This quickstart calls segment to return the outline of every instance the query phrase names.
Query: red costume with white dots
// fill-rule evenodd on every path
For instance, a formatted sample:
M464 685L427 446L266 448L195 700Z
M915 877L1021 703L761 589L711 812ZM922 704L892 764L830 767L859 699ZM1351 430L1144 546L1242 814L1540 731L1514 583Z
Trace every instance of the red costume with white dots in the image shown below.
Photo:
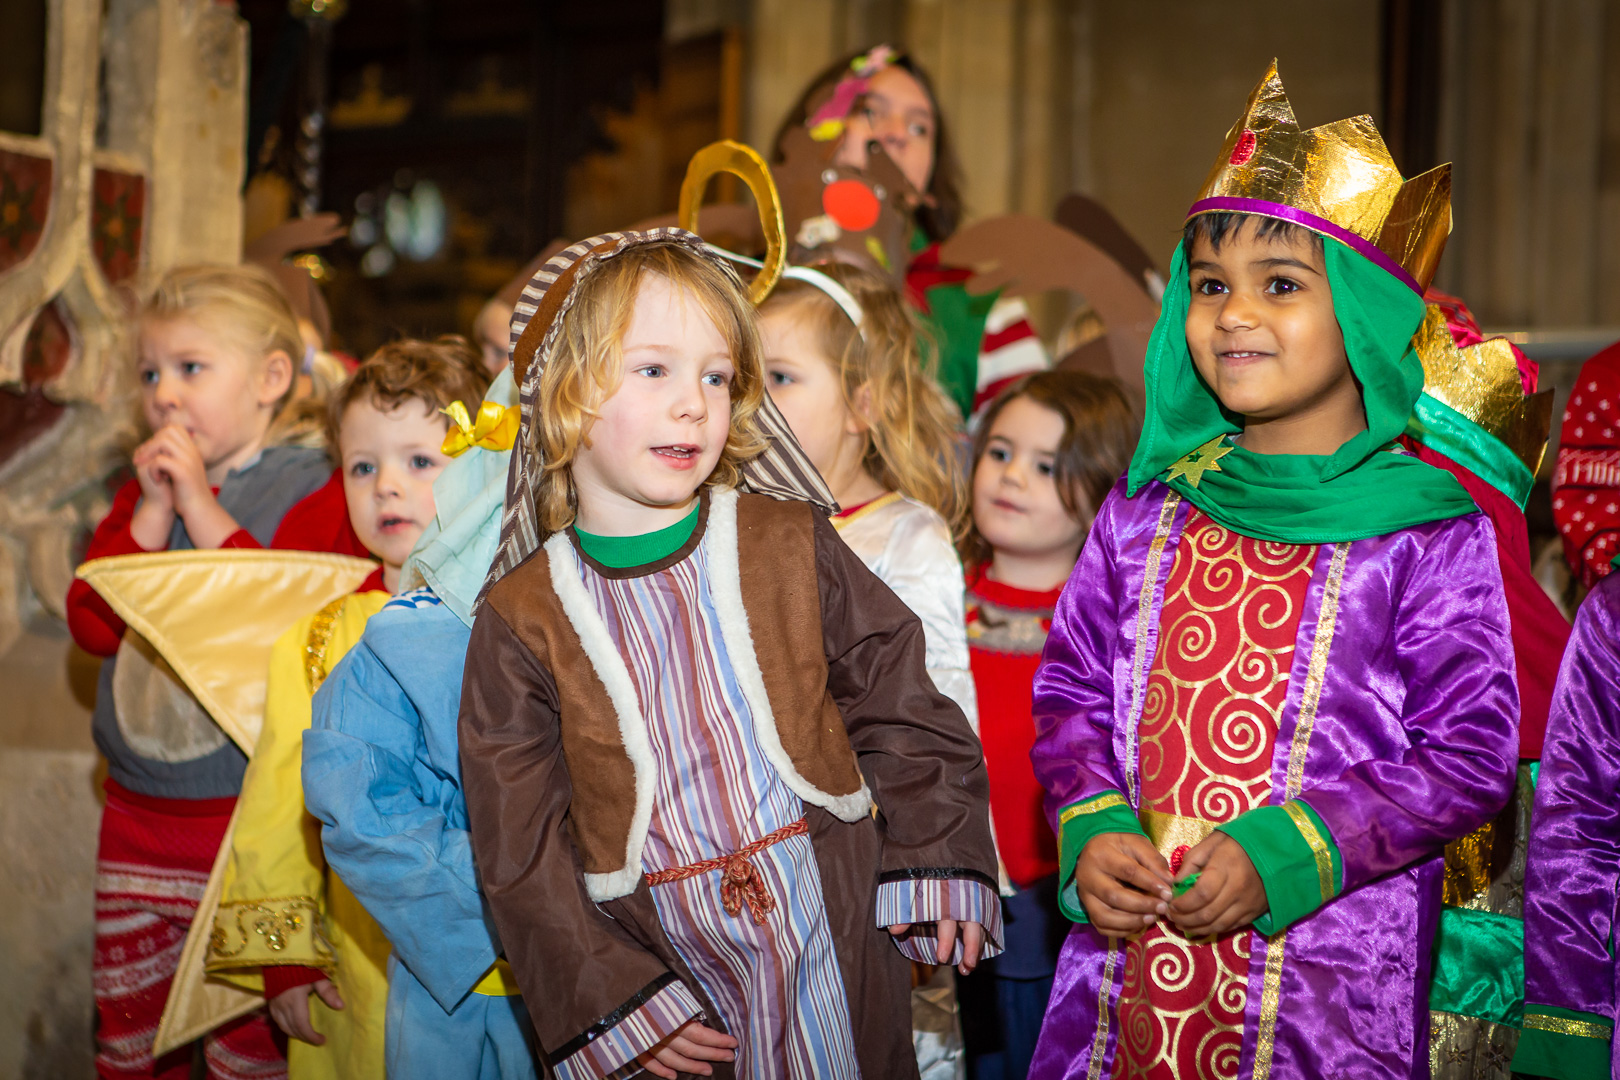
M1553 485L1553 511L1568 562L1588 589L1609 572L1609 563L1620 550L1620 343L1597 353L1584 364L1563 416L1561 443Z

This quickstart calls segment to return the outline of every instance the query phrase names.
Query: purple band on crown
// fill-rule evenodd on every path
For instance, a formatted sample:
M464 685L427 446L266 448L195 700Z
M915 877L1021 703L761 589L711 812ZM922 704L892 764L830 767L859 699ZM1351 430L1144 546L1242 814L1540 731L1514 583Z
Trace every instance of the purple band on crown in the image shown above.
M1310 229L1345 244L1404 283L1421 297L1425 291L1409 273L1379 248L1362 237L1319 217L1285 205L1258 199L1231 197L1213 197L1198 201L1188 210L1187 218L1210 212L1228 212L1263 215L1288 221Z

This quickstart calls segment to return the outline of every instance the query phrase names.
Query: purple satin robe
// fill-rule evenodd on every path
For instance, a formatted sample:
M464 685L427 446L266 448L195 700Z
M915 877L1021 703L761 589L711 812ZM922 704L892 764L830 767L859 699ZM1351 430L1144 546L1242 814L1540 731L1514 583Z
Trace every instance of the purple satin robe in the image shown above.
M1617 1017L1617 967L1609 946L1614 931L1620 880L1620 571L1601 580L1580 607L1555 686L1541 764L1528 851L1525 906L1525 998L1527 1005L1547 1005L1610 1017ZM1620 1080L1620 1057L1611 1057L1611 1076Z
M1304 606L1272 763L1272 804L1299 796L1324 819L1343 858L1341 895L1270 939L1252 934L1241 1078L1427 1078L1430 949L1441 903L1444 844L1481 826L1505 805L1516 783L1518 699L1510 628L1491 525L1478 513L1368 539L1320 546ZM1122 480L1104 503L1061 599L1034 686L1037 741L1031 757L1053 821L1062 806L1116 789L1139 809L1137 732L1160 631L1160 608L1189 504L1156 482L1128 500ZM1078 923L1066 941L1032 1072L1034 1080L1109 1077L1119 1035L1116 1009L1125 963L1124 945Z

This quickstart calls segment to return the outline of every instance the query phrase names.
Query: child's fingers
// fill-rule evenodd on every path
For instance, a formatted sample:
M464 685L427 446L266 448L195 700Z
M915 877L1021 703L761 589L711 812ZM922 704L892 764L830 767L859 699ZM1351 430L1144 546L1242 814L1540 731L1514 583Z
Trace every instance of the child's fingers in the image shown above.
M715 1061L730 1061L735 1057L730 1050L698 1045L678 1032L658 1048L653 1056L654 1060L681 1073L707 1076L713 1073L712 1067L706 1062Z
M336 985L329 980L323 979L317 981L314 985L314 991L328 1007L334 1010L341 1010L345 1008L345 1003Z
M1113 877L1134 887L1149 897L1154 897L1167 902L1172 898L1171 880L1168 876L1167 864L1162 878L1157 868L1143 863L1134 857L1136 852L1128 852L1132 857L1121 860L1107 867Z
M1106 936L1118 937L1135 933L1157 921L1158 915L1144 915L1119 911L1102 904L1093 902L1084 904L1089 919L1093 927Z
M908 923L894 924L887 927L888 932L894 936L901 936L908 932L911 928L912 924Z
M1162 884L1166 889L1173 884L1174 877L1167 861L1161 853L1145 838L1132 836L1128 838L1130 842L1123 845L1121 850L1135 866L1146 873L1152 881ZM1148 891L1157 891L1154 887L1141 885L1139 878L1133 878L1133 883L1137 883Z
M729 1050L739 1046L738 1040L734 1036L713 1029L700 1022L694 1021L681 1028L675 1036L677 1042L683 1040L699 1046L717 1048L721 1050ZM711 1060L730 1060L724 1057L716 1057Z
M950 919L939 919L936 925L936 958L939 964L948 964L956 943L958 928L956 920Z
M984 927L975 921L961 924L963 951L962 959L958 966L959 972L963 975L968 975L977 967L983 948L985 932Z
M1166 911L1166 903L1157 892L1144 892L1106 872L1099 872L1087 880L1083 891L1112 909L1137 915L1162 914Z
M643 1066L645 1071L664 1080L677 1080L678 1073L673 1069L663 1064L657 1057L653 1056L643 1060Z
M325 1045L325 1037L314 1030L310 1020L308 1002L308 987L299 987L279 995L271 1004L269 1010L274 1020L286 1035L316 1046Z

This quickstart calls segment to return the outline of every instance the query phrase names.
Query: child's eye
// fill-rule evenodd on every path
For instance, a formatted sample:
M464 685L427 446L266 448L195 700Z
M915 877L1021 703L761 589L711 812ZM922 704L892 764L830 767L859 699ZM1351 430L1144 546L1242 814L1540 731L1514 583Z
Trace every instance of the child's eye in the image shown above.
M1055 466L1051 463L1047 462L1037 464L1037 471L1040 475L1048 477L1055 475Z
M1298 291L1300 287L1298 283L1289 278L1279 277L1271 280L1267 287L1267 292L1273 295L1287 295Z
M908 126L908 133L913 137L919 139L925 139L930 137L931 133L930 128L925 124L918 122L914 122Z
M375 472L375 467L372 463L366 462L356 462L350 466L349 471L350 475L357 478L368 476Z
M718 372L713 372L704 375L703 380L705 385L713 387L725 387L729 385L730 379L727 374Z
M767 378L771 386L776 387L791 385L793 381L792 377L788 373L781 371L767 371Z
M999 447L992 447L986 451L986 456L992 460L1001 463L1005 463L1010 460L1010 454L1006 449Z
M187 376L192 376L197 374L204 370L204 365L196 361L186 361L181 364L182 373Z
M151 386L155 386L159 380L159 376L157 371L152 369L141 369L138 373L138 379L142 385Z
M1193 288L1195 293L1206 296L1219 295L1227 291L1224 283L1212 278L1204 278L1195 283Z
M428 469L434 467L436 463L434 460L426 455L419 454L413 456L411 460L411 466L416 469Z
M659 378L667 374L661 365L652 364L650 365L643 365L636 369L636 373L651 378Z

